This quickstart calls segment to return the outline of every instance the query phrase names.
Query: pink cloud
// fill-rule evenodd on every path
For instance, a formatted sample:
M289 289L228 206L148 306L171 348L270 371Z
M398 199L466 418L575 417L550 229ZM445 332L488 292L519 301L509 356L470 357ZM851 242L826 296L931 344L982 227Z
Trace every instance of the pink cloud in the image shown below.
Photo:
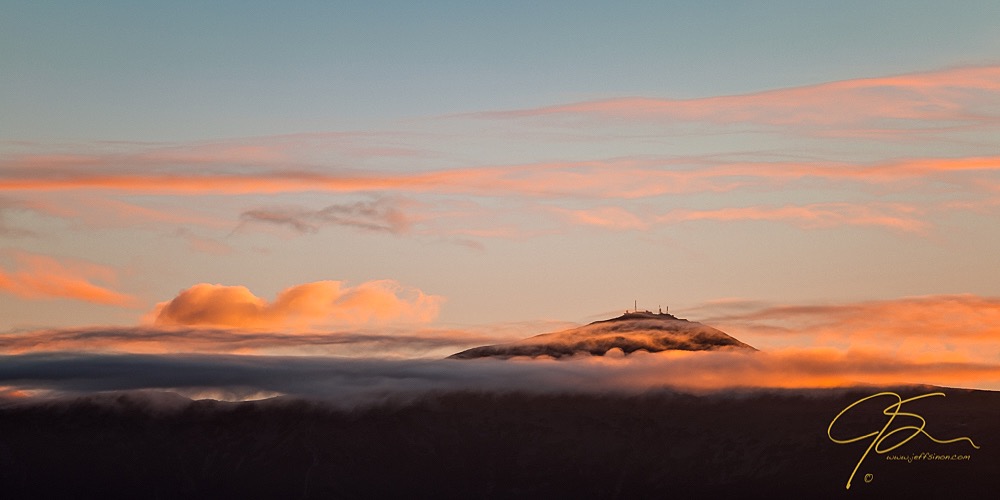
M435 318L444 299L439 296L429 295L415 288L403 286L392 280L370 281L350 288L338 281L322 281L298 285L284 289L271 303L253 294L247 287L217 285L201 283L184 290L175 298L158 304L146 317L151 323L158 326L194 326L257 329L276 329L302 331L330 325L345 326L397 323L427 323Z
M813 179L883 185L904 180L944 180L975 188L978 182L955 176L963 174L985 174L1000 171L1000 157L986 157L898 159L865 164L803 161L795 162L738 162L700 158L648 158L601 160L573 162L544 162L502 166L487 166L428 171L408 174L388 172L376 173L302 171L279 168L241 174L201 169L177 168L168 173L102 170L99 165L85 171L64 168L32 169L16 161L0 167L4 174L0 179L0 192L57 192L71 190L116 191L153 194L210 195L272 194L310 192L352 193L381 192L459 194L486 196L522 196L536 198L561 198L565 197L630 199L673 194L731 191L742 187L785 186L790 182ZM987 184L982 190L988 191L995 187Z
M651 222L621 207L611 206L603 206L590 209L574 209L552 208L554 212L563 216L575 224L600 227L608 229L625 230L644 230L649 228Z
M136 298L97 283L113 283L116 279L116 272L109 267L79 260L58 260L52 257L24 252L12 252L18 269L11 271L0 268L0 290L27 299L67 299L100 304L130 307L136 304Z
M766 220L787 221L806 228L818 228L842 226L879 226L909 232L920 232L926 229L926 223L912 217L917 210L912 207L900 204L861 204L839 203L821 203L798 206L789 205L781 207L747 207L710 210L680 210L663 215L658 220L667 222L676 221L713 220L725 221L742 220Z

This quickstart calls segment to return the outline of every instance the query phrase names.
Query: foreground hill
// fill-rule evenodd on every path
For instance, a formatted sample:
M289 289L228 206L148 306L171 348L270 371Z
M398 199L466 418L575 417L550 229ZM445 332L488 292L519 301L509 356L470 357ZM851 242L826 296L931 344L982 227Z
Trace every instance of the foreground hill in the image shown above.
M512 343L477 347L448 356L454 359L469 359L486 357L507 358L518 356L536 357L547 356L558 358L580 354L604 355L613 349L619 349L626 354L641 350L656 352L668 350L684 350L691 351L728 349L754 351L755 349L719 330L697 322L693 322L663 313L631 312L618 317L559 332L542 334Z
M894 453L970 453L968 461L889 461L873 452L863 464L851 490L844 490L845 481L868 444L837 445L827 438L827 425L845 407L879 388L804 391L757 391L695 395L663 391L636 395L490 393L442 393L350 409L299 400L228 403L111 394L52 403L0 407L0 492L4 498L748 498L993 498L1000 489L1000 425L1000 393L946 389L947 397L927 398L910 404L905 410L926 418L926 430L939 439L970 435L982 449L974 450L962 443L937 444L919 435ZM843 434L877 431L885 422L879 405L844 423ZM892 389L907 397L938 389L916 387Z

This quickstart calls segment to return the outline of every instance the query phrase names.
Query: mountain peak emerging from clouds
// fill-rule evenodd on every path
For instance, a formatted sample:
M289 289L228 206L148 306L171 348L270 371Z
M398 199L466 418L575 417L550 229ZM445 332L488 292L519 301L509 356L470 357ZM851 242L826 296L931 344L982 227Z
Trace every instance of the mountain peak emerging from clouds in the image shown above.
M603 355L616 348L627 354L642 350L653 352L672 350L698 351L705 350L738 350L755 351L757 350L719 330L697 322L693 322L664 313L647 312L627 312L621 316L558 332L542 334L511 343L477 347L448 356L453 359L467 359L490 357L505 359L518 356L536 357L547 356L558 358L580 354Z

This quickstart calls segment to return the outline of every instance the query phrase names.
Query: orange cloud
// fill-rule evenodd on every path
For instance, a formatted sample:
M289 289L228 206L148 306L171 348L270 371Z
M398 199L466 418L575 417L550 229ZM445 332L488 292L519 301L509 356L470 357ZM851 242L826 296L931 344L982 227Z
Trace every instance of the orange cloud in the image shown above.
M826 305L795 305L771 306L733 302L711 304L694 309L707 316L706 321L748 342L767 348L793 345L804 346L824 346L881 351L913 360L936 361L969 361L995 363L1000 359L1000 298L964 294L909 297L892 300Z
M13 251L14 260L20 269L11 272L0 267L0 290L27 299L68 299L100 304L130 307L136 304L135 298L93 282L114 282L117 274L112 268L78 260L60 261L48 256Z
M353 326L399 322L408 323L425 323L434 319L444 299L440 296L428 295L418 289L403 286L391 280L382 280L363 283L354 287L345 287L340 281L322 281L293 286L280 292L274 302L270 303L258 297L245 287L202 283L188 288L170 301L159 303L147 317L156 326L195 326L263 329L302 330L331 325Z
M1000 363L984 363L912 360L876 351L858 350L841 351L821 348L794 348L747 354L719 352L699 353L677 351L635 357L631 365L616 370L622 377L615 382L612 376L607 377L615 384L636 385L642 387L654 387L661 385L700 389L720 389L738 387L768 387L793 388L844 387L865 384L887 386L894 385L917 384L974 388L991 388L1000 384ZM605 364L611 361L601 360Z

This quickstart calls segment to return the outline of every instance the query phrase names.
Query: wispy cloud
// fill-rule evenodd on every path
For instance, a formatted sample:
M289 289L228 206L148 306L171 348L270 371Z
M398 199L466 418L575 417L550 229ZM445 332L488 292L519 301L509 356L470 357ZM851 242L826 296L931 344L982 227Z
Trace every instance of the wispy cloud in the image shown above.
M1000 120L996 105L1000 100L1000 66L979 66L887 77L856 79L746 94L689 99L669 99L638 97L598 100L520 110L479 113L468 115L484 118L511 118L589 116L596 119L623 120L652 120L664 122L702 122L714 124L751 124L792 129L797 133L869 135L877 136L886 132L909 132L915 129L981 126L997 126Z
M48 256L18 251L11 251L15 269L10 270L0 267L0 291L12 294L22 298L35 300L50 299L66 299L108 305L131 307L136 305L137 301L134 297L114 290L108 286L116 281L117 272L110 267L75 259L65 259L61 260Z
M459 124L452 120L417 121L409 132L336 132L179 143L101 143L13 146L0 155L0 194L36 199L35 211L99 226L184 225L216 228L270 224L305 233L332 225L385 233L436 237L480 247L479 235L532 233L532 221L565 221L610 229L646 229L676 222L771 220L806 228L865 226L926 235L939 211L996 211L1000 157L985 147L916 150L882 149L839 142L833 160L822 138L780 156L735 141L715 141L695 153L673 154L663 147L660 124L707 124L705 138L732 124L759 126L778 135L918 135L947 129L954 140L986 143L1000 123L1000 66L956 68L908 75L850 80L740 95L687 99L627 98L469 115ZM606 137L608 146L569 155L560 134L533 139L523 154L507 155L511 134L528 141L534 131L550 122L568 134ZM443 213L438 205L458 198L483 208L477 221ZM649 143L616 143L622 124L649 124ZM188 211L190 198L225 208L210 214ZM578 131L589 119L612 128L599 134ZM300 194L325 194L334 199L318 204L303 204ZM629 203L661 204L644 214ZM0 230L15 235L18 229L0 219ZM472 152L455 137L477 141ZM481 134L463 128L486 125ZM697 205L680 197L699 197ZM772 195L761 204L760 193Z
M266 171L238 173L179 167L167 173L150 173L138 171L114 171L62 169L38 170L8 165L0 170L0 191L16 192L80 190L104 190L154 194L236 195L314 192L353 193L384 192L458 194L485 196L515 195L536 198L576 197L605 199L612 198L631 199L672 194L724 192L746 187L787 187L790 182L809 180L841 181L872 185L926 179L959 182L963 185L971 185L968 179L948 175L966 173L995 173L1000 171L1000 156L982 157L897 159L865 164L805 161L758 162L730 161L723 158L630 158L569 162L545 162L500 166L482 166L412 173L304 171L275 167Z
M195 226L219 230L232 226L232 221L207 210L192 209L190 203L178 203L171 200L159 200L151 206L125 201L114 195L109 196L84 190L69 193L65 192L60 193L44 192L36 193L30 204L20 204L21 211L69 220L75 227L89 230L113 228L134 228L161 229L165 227L186 226ZM123 197L127 197L129 193L117 193Z
M880 203L862 204L840 203L821 203L798 206L788 205L779 207L759 206L696 210L678 209L659 214L637 214L620 207L606 206L590 209L571 209L553 208L555 212L564 215L573 223L619 230L647 230L654 226L701 220L728 221L779 221L810 229L846 226L871 226L888 228L905 232L921 233L927 230L928 224L918 218L920 210L910 205Z
M172 233L171 236L183 238L187 241L190 249L199 252L216 255L232 255L235 251L231 246L221 241L199 235L187 228L181 227Z
M409 140L422 135L418 133L405 133L381 130L369 132L362 131L318 132L179 142L104 141L69 143L0 143L13 152L20 152L11 156L15 163L23 167L45 170L55 167L82 170L98 167L116 169L140 168L145 169L184 165L198 165L204 167L216 165L228 165L239 170L278 164L289 165L314 165L317 159L371 159L377 157L396 157L410 160L431 154L427 151L407 146Z
M293 286L281 291L272 303L254 295L247 287L201 283L188 288L169 301L159 303L147 316L152 324L160 326L193 326L302 331L330 325L347 326L394 323L425 323L434 319L444 298L427 294L416 288L404 286L392 280L382 280L363 283L352 287L338 281L321 281Z

